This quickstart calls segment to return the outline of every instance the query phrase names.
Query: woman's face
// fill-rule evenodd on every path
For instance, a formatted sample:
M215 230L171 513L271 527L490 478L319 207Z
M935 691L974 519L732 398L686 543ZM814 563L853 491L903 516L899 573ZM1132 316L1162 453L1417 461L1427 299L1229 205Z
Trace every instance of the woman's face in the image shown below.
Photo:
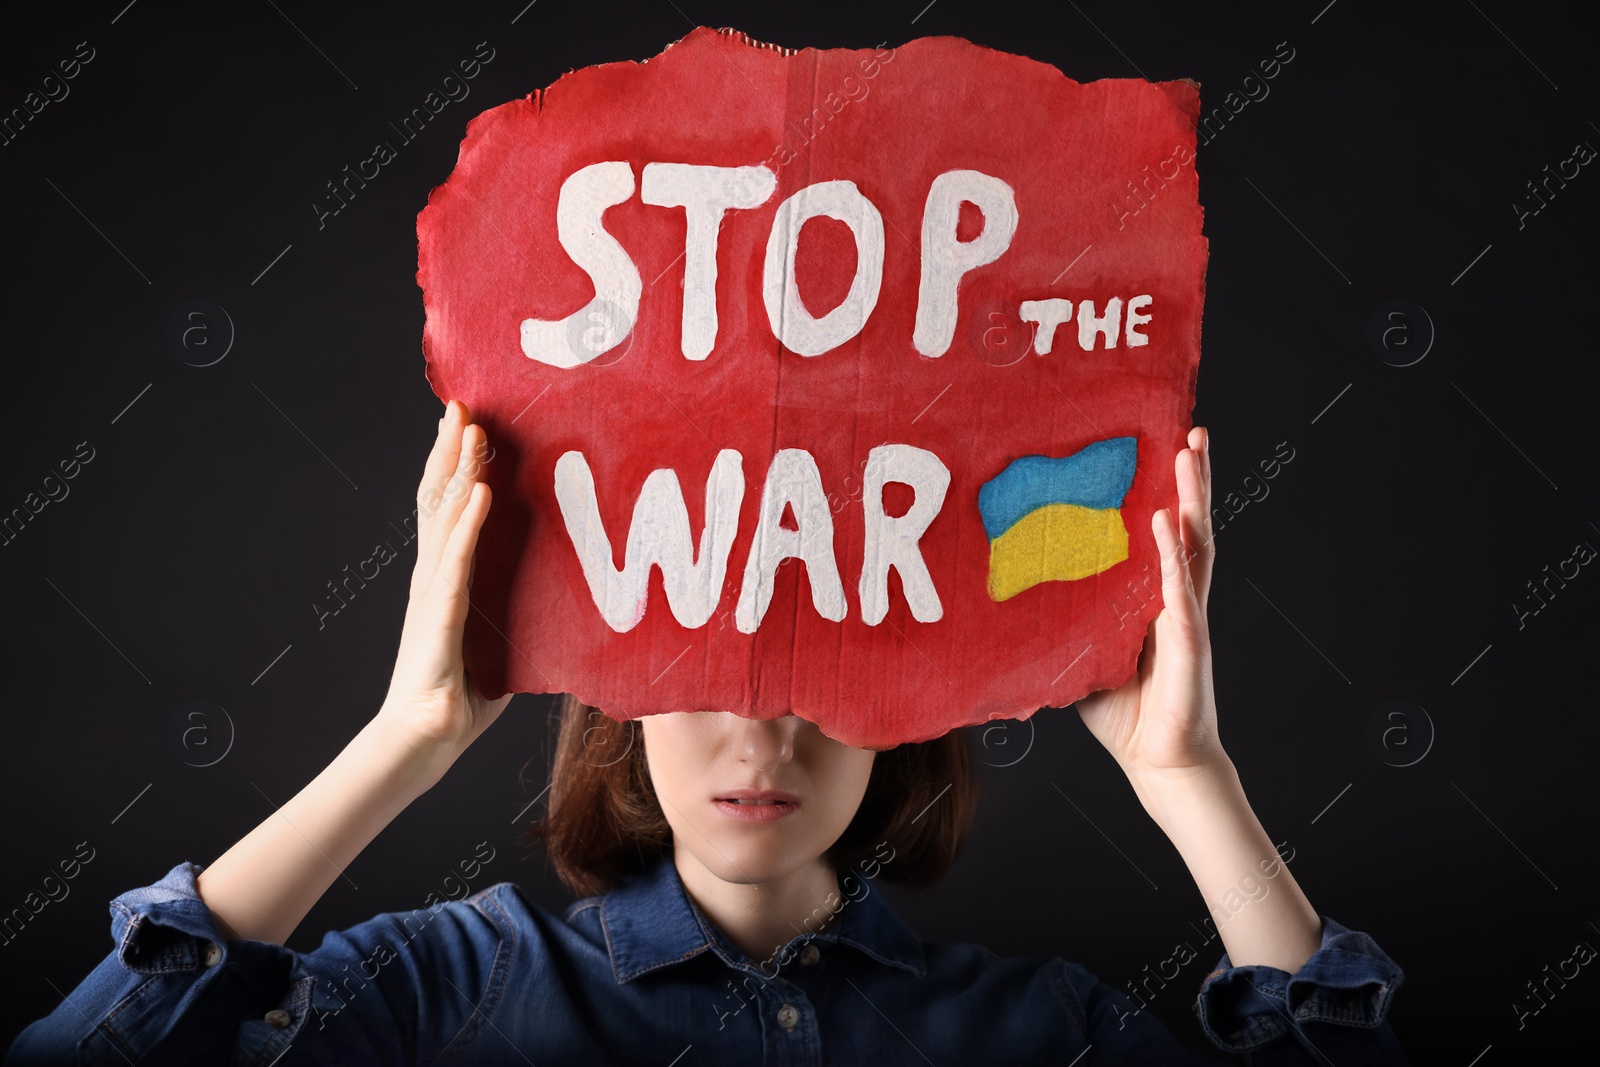
M701 865L724 881L755 885L786 877L817 858L837 841L853 818L866 791L875 752L853 748L825 736L816 725L792 715L760 722L731 713L707 711L653 714L641 718L647 762L653 785L678 847L687 848Z

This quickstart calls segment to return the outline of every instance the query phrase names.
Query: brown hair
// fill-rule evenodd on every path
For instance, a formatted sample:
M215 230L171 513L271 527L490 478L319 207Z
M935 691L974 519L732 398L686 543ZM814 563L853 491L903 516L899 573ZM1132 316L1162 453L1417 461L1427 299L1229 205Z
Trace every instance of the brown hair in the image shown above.
M560 723L549 787L547 814L523 834L530 844L542 842L558 877L578 897L601 894L670 851L671 831L651 783L638 721L619 722L566 693L559 698ZM928 741L905 744L877 753L864 797L851 823L825 855L840 873L871 856L885 842L895 851L875 869L885 880L916 888L931 886L948 872L971 830L977 797L968 740L962 730Z

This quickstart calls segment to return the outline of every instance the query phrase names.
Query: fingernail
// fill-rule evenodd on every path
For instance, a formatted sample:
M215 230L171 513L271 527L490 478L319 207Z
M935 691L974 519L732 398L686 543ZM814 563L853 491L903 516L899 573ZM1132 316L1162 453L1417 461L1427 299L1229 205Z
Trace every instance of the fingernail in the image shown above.
M1203 451L1209 453L1209 428L1203 428L1203 442L1202 447Z

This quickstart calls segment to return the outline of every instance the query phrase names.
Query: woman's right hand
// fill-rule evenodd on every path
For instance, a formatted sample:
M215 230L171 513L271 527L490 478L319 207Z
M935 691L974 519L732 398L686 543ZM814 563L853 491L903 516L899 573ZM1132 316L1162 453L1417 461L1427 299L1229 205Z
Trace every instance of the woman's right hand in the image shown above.
M446 766L495 720L512 695L489 701L477 693L463 666L462 643L478 536L490 508L490 488L478 478L482 464L491 456L483 428L471 422L471 415L464 402L449 402L418 488L418 552L396 663L388 693L377 717L423 754L443 756Z

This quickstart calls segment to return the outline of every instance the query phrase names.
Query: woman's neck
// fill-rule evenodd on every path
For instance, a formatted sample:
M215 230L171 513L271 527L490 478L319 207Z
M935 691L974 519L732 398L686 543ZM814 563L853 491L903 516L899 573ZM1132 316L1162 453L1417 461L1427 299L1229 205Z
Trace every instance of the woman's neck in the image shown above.
M686 848L676 847L672 856L681 880L691 898L722 933L756 963L763 962L793 938L807 932L820 932L838 909L838 880L832 867L821 856L784 878L758 884L748 884L725 881L705 866Z

